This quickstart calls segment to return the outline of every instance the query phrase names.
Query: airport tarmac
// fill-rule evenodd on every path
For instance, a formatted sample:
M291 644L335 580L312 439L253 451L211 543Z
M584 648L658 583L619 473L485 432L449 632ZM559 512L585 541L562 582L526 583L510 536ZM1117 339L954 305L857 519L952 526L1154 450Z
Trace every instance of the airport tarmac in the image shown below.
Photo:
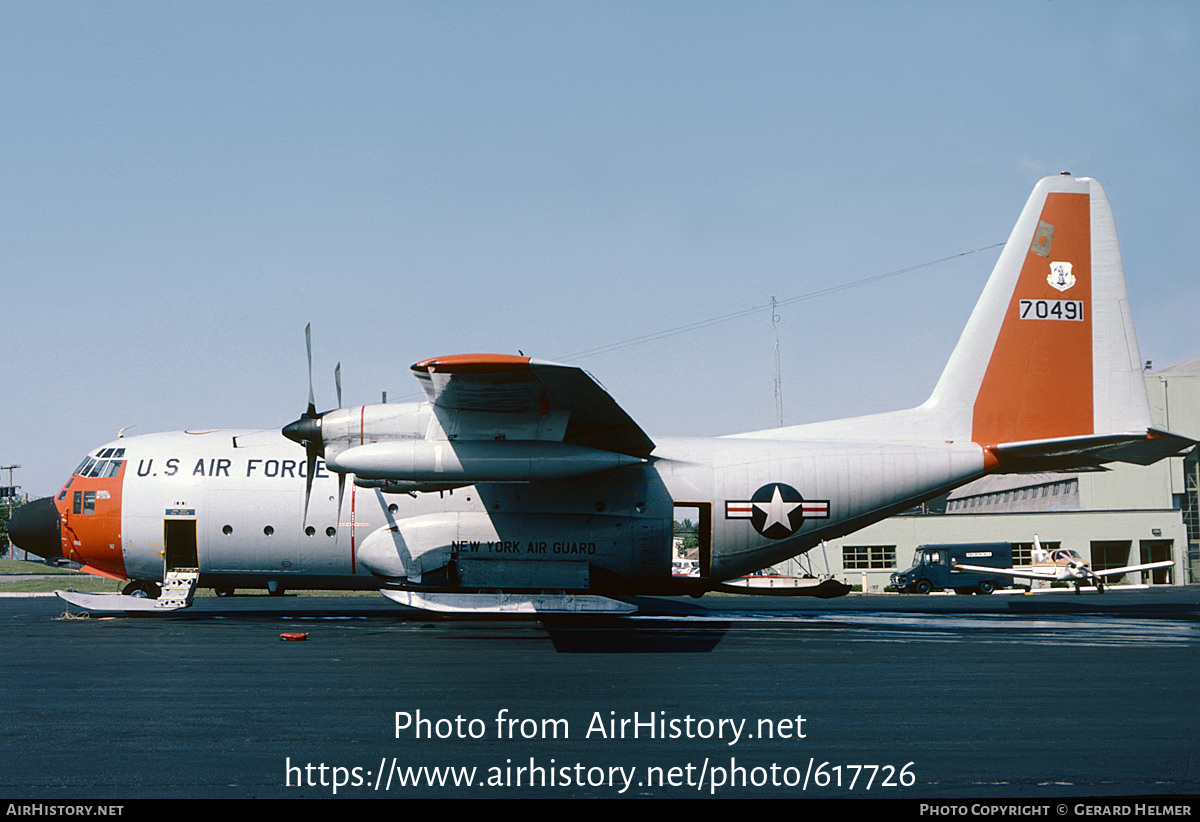
M641 600L642 612L633 618L465 619L406 612L380 598L248 597L198 599L196 607L167 617L65 618L66 603L50 598L0 598L0 642L6 663L0 796L13 798L594 797L1031 798L1200 794L1200 721L1195 710L1200 669L1200 588L1163 588L1144 591L1000 597L847 597L835 600L715 597L698 600ZM282 633L306 633L305 641L281 641Z

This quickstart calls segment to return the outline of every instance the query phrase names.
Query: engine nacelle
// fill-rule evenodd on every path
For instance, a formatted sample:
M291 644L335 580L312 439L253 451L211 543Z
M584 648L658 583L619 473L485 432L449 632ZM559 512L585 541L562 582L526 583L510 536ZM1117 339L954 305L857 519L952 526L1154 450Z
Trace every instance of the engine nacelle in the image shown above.
M420 482L472 484L482 482L531 482L573 477L644 462L637 457L559 442L519 441L458 441L396 440L355 446L327 459L327 466L338 473L352 473L364 479L383 479Z
M343 408L326 412L319 419L320 435L326 459L332 459L345 450L365 444L391 440L424 439L434 416L429 403L391 403Z

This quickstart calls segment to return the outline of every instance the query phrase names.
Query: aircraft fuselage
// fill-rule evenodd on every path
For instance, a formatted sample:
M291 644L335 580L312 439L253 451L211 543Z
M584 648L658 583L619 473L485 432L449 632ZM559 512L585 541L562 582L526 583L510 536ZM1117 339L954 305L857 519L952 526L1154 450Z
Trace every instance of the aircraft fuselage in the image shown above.
M94 451L55 499L61 522L62 555L114 578L159 581L167 568L196 566L204 587L379 589L382 578L430 587L546 587L632 593L675 590L681 581L671 576L673 517L676 503L704 512L701 578L714 582L754 571L854 529L887 511L900 510L982 473L983 457L978 445L896 445L882 451L879 443L783 442L729 438L661 439L650 461L551 482L483 483L444 491L409 494L347 484L339 518L337 477L317 461L307 519L304 510L306 468L303 451L276 432L216 430L157 434L118 439Z

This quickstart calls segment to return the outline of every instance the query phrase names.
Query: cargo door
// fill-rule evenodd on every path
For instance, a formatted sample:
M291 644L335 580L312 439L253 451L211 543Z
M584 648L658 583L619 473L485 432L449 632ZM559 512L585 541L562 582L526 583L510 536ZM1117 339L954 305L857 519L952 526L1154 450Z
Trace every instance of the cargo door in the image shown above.
M711 501L676 501L674 505L672 551L672 563L675 574L683 576L698 576L706 578L711 577L712 537L712 513L713 505ZM687 565L680 565L680 560Z

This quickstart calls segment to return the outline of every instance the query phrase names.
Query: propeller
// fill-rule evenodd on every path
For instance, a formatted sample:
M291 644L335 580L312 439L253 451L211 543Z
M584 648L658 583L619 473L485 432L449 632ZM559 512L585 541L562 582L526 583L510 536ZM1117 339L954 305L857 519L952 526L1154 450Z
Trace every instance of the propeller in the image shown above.
M335 367L334 373L337 402L337 406L340 410L342 404L341 365L339 361ZM346 477L344 473L338 473L338 486L337 519L340 524L340 514L342 507Z
M324 456L325 448L322 433L322 419L324 412L317 412L315 404L312 373L311 322L305 327L305 334L308 369L308 405L301 417L283 428L282 432L285 437L304 446L306 453L306 484L303 522L306 526L312 486L318 458ZM334 371L339 409L341 406L341 387L340 362ZM341 503L345 480L344 475L339 474L339 487L338 514L340 519Z
M314 396L312 373L311 323L306 323L305 333L307 362L308 386L308 404L306 416L317 417Z

